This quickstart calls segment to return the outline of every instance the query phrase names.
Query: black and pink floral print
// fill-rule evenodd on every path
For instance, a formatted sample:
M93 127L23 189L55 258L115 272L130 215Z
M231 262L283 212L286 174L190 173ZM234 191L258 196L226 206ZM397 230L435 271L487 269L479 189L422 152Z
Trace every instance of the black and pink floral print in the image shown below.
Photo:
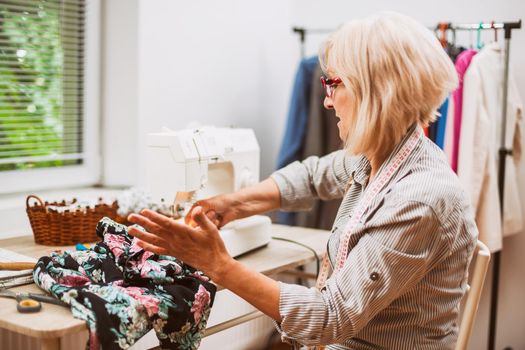
M145 251L137 245L137 240L127 233L127 227L104 217L97 225L96 232L102 240L87 251L67 251L40 258L34 270L34 279L38 286L70 305L74 317L85 320L90 331L90 339L88 345L89 349L127 349L152 328L156 331L162 349L197 349L201 340L216 292L216 288L203 273L170 256L158 255Z

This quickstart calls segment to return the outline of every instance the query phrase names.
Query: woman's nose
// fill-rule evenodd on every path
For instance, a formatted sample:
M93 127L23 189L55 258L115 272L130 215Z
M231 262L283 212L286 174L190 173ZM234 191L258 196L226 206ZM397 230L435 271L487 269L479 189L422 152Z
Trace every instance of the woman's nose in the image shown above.
M327 109L333 109L333 103L331 98L327 97L325 97L324 102L324 107Z

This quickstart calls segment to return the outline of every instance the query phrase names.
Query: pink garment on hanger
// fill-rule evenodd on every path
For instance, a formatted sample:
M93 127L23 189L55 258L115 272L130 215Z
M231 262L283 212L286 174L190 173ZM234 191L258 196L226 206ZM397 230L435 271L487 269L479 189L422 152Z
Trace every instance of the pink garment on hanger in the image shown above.
M458 74L459 82L458 88L452 93L454 104L454 117L453 134L452 153L451 166L453 171L457 173L457 169L459 149L459 140L461 132L461 127L462 105L464 77L465 73L467 70L474 55L476 55L477 51L472 49L468 49L459 54L456 60L455 67Z

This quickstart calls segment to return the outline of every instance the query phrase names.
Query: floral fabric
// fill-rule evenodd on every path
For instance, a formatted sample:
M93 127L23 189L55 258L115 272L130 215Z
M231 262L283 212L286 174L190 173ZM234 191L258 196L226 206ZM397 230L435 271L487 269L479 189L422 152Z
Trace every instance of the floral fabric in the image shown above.
M89 348L94 349L127 349L154 327L162 349L194 349L198 348L211 308L215 294L216 288L203 273L170 256L158 255L145 251L136 244L138 240L127 234L127 227L104 217L96 227L96 234L104 240L85 251L67 251L40 258L34 270L34 278L37 285L71 306L73 316L86 321L90 331Z

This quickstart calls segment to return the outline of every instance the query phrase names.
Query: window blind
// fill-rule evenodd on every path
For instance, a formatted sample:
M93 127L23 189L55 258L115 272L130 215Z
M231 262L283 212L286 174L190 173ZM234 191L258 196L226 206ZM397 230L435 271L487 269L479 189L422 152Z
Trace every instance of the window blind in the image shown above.
M59 167L82 164L84 159L83 149L84 75L85 12L85 0L0 0L0 171L19 170L34 168Z

